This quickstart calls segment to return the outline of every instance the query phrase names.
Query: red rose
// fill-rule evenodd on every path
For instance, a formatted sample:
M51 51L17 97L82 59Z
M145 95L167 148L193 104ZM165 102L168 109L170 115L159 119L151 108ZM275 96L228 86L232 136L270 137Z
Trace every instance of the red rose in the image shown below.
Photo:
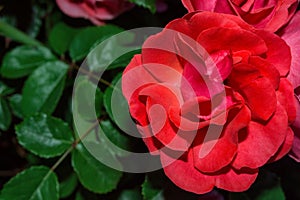
M293 146L292 150L290 154L292 158L293 158L297 161L300 162L300 72L299 74L300 68L300 39L299 34L300 36L300 30L299 26L300 22L300 14L298 11L286 27L278 33L278 34L288 44L291 50L292 58L290 73L289 73L287 78L292 84L295 90L295 95L297 103L297 115L296 120L293 124L293 128L295 135L294 143Z
M127 10L131 9L134 5L125 0L56 0L57 4L62 11L67 15L71 17L78 18L84 18L88 19L92 22L97 25L100 25L104 23L103 21L106 20L110 20L116 17L120 14Z
M286 43L278 36L270 32L256 29L244 22L238 17L231 15L207 12L195 12L170 22L162 32L147 39L143 46L141 54L135 56L125 70L122 79L122 87L123 93L129 104L130 113L135 120L145 143L152 154L160 155L161 161L166 175L178 186L185 190L200 194L208 192L216 187L235 192L247 190L257 177L259 167L279 159L290 151L293 138L293 132L290 127L296 116L293 87L286 77L290 70L291 58L290 50Z
M213 0L209 1L205 0L182 0L183 4L188 10L190 12L198 10L209 11L236 15L241 17L243 20L257 28L262 28L274 32L276 31L288 22L294 14L297 8L298 0L273 0L269 1L261 0Z

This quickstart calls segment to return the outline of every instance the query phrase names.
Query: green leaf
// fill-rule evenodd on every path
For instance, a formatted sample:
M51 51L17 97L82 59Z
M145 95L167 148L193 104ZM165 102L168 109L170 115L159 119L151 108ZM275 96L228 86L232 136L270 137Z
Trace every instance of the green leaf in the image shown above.
M100 111L103 104L103 94L99 88L93 83L85 77L81 77L76 84L74 95L74 104L77 108L77 111L80 116L84 119L90 121L96 120L100 115ZM91 99L94 95L95 99Z
M10 128L11 121L12 119L10 110L8 104L6 100L2 98L0 98L0 129L4 131L8 130L9 126Z
M125 151L130 151L130 139L124 135L119 132L113 125L109 120L104 120L100 122L101 129L102 129L104 133L107 137L113 144L119 148L125 150L123 151L122 151L116 148L110 148L110 146L107 147L109 151L111 151L112 154L120 156L124 156L128 155L128 152ZM104 137L100 135L100 137L99 135L100 140ZM105 143L107 142L103 141L103 145L107 144Z
M13 93L14 91L14 89L9 87L2 82L0 80L0 96L5 96Z
M145 200L155 200L164 199L162 193L163 195L163 191L160 189L155 188L151 182L150 181L147 175L145 178L144 184L143 182L142 187L142 194Z
M125 54L124 54L112 62L107 69L113 69L126 67L130 62L134 55L142 53L141 52L140 48L135 50L131 51Z
M12 96L8 98L10 106L12 110L12 113L16 116L21 119L23 118L22 109L21 107L22 95L18 94L16 94L12 95Z
M136 129L136 125L134 124L130 115L128 106L127 102L122 93L121 84L120 80L122 76L122 73L121 73L117 75L116 76L111 83L113 87L109 87L105 90L103 98L104 98L104 106L108 114L112 121L116 123L116 125L124 131L127 132L127 131L131 132Z
M128 0L131 2L137 5L148 9L153 13L157 12L156 11L156 0Z
M94 157L95 154L91 155L91 153L82 145L80 144L76 146L76 149L72 153L72 165L82 185L91 191L97 193L106 193L111 191L116 188L119 181L122 175L122 172L116 170L108 167L102 163ZM102 152L98 152L98 155L103 156L109 156L105 151L101 150ZM89 143L90 145L89 151L92 146L97 148L96 144ZM86 141L84 145L87 145ZM109 157L105 159L110 159Z
M132 190L126 190L122 191L122 192L118 198L118 200L143 200L142 195L141 195L139 190L138 189L134 189Z
M60 55L65 53L69 48L71 42L78 31L78 29L75 29L69 26L62 22L60 22L54 26L49 35L49 43L51 47L56 53L60 54Z
M18 174L5 184L0 196L0 199L7 200L11 200L15 199L22 200L59 200L59 188L58 181L56 176L49 168L42 166L34 166Z
M104 40L111 36L121 32L123 29L120 28L116 26L110 25L104 25L106 26L94 27L88 27L82 30L75 36L70 45L70 55L72 59L72 60L77 61L82 59L87 56L91 49L97 41L99 43Z
M95 98L96 105L93 105L93 97L94 99L96 85L92 82L85 76L80 76L82 77L77 78L75 84L72 102L72 113L74 125L75 136L78 138L84 137L84 141L90 141L100 143L102 146L102 150L109 153L114 156L124 156L129 154L115 146L121 146L119 148L128 149L124 147L127 146L128 139L122 135L116 130L112 130L116 127L103 127L107 129L104 135L103 131L101 126L96 126L92 131L91 129L90 134L85 135L86 130L90 129L90 127L94 126L95 120L95 112L98 117L105 112L102 108L102 104L103 98L99 100L103 95L102 93L98 95L96 94L96 100ZM119 139L123 140L120 145L117 143ZM96 109L96 112L93 110Z
M87 62L88 66L91 71L101 72L109 69L113 69L117 68L126 67L134 55L140 52L140 46L135 46L134 41L135 37L133 33L128 32L124 32L120 35L115 36L117 37L112 37L105 41L99 45L99 42L96 42L92 50L87 57Z
M54 111L59 100L62 94L64 87L66 75L69 66L62 62L58 61L48 62L41 66L32 73L26 81L23 89L22 108L23 113L25 116L29 116L37 112L42 112L50 114Z
M118 81L122 78L122 73L120 73L116 75L111 84L112 86L113 87L109 87L105 90L103 98L104 98L104 102L103 100L104 106L108 114L111 119L111 120L115 121L114 118L114 116L112 110L112 96L114 89L119 90L121 89L119 88L117 88L116 85ZM116 91L119 92L121 93L121 91ZM127 101L124 98L125 102ZM122 103L122 101L119 102ZM119 104L118 106L120 106Z
M16 130L17 138L20 144L28 150L36 155L46 158L54 157L62 154L72 145L73 141L72 132L66 123L61 120L57 118L52 117L45 114L39 114L27 118L20 124L16 126Z
M74 191L75 190L78 183L77 177L75 173L73 173L69 176L66 179L60 183L60 190L59 188L60 194L60 198L65 198L71 195Z
M10 38L13 40L24 44L37 46L41 46L42 44L38 41L33 38L29 37L28 35L24 33L12 26L6 23L2 20L0 20L0 35L2 35L6 37Z
M41 65L47 62L48 61L56 60L56 57L52 54L50 50L45 47L39 46L36 47L32 46L19 46L14 49L6 54L4 57L1 68L1 73L4 77L11 78L19 78L28 75L34 70Z
M283 191L279 183L275 185L272 188L264 189L259 195L256 199L257 200L285 200L285 196Z

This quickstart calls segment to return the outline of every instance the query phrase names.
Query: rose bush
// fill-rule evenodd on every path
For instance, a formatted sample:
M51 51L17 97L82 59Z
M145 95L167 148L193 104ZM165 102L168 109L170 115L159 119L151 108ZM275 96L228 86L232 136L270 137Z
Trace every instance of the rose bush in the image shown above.
M243 20L257 28L262 28L274 32L278 30L290 20L294 14L297 8L298 0L272 0L268 1L260 0L215 0L211 1L201 0L181 0L190 13L191 12L198 10L210 11L223 13L236 15L241 17Z
M296 115L296 106L292 85L287 78L291 63L291 54L289 46L278 36L268 31L257 29L244 22L238 17L231 15L207 12L195 12L186 15L182 18L171 21L162 32L147 39L142 48L142 53L135 56L125 70L122 79L122 88L124 96L128 100L131 116L136 120L137 126L150 152L155 155L159 155L166 175L178 186L188 191L201 194L211 191L215 187L237 192L247 190L256 179L259 167L279 159L290 151L293 140L293 132L289 125L294 122Z
M97 25L100 25L104 23L103 21L106 20L110 20L116 17L125 11L130 10L133 6L134 5L125 0L56 0L56 2L60 9L67 15L71 17L78 18L84 18L88 19L92 22Z

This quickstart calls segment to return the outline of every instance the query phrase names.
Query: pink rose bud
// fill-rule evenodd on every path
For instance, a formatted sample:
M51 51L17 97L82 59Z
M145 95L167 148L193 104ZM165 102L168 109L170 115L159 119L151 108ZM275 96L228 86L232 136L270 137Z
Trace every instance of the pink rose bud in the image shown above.
M97 25L101 25L104 24L104 21L113 19L122 13L132 8L135 5L125 0L56 0L57 4L62 11L67 15L71 17L78 18L84 18L88 19L93 23Z

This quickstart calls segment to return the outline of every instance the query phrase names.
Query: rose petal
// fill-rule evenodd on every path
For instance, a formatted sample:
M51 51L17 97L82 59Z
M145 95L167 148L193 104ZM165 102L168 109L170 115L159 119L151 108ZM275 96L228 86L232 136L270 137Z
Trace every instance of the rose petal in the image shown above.
M207 133L207 129L202 129L198 134L195 140L193 151L195 167L199 170L203 172L215 172L228 165L232 160L237 151L238 145L238 136L237 134L239 130L247 126L251 118L251 114L249 109L244 106L242 109L232 109L229 113L228 119L228 123L224 127L218 126L210 126ZM226 151L223 150L226 149Z
M255 0L251 0L253 5L253 9L256 10L263 9L265 7L274 7L278 1L279 0L271 0L265 1Z
M179 108L174 107L170 107L169 113L169 117L173 124L181 130L184 131L193 131L204 127L210 124L210 120L206 120L201 122L200 123L198 119L195 121L191 120L182 116L181 117L181 112Z
M196 13L191 13L184 16L183 18L189 21L187 23L191 33L193 34L188 35L195 39L197 39L198 35L205 30L215 27L230 28L240 28L240 24L239 26L238 22L243 24L242 20L235 16L229 17L227 17L232 15L218 14L210 12L194 12ZM208 23L202 23L204 22L210 22ZM217 50L221 50L223 49L219 49Z
M253 25L257 28L264 29L273 32L275 32L289 21L293 16L297 8L298 2L297 0L286 0L282 1L276 0L265 1L259 0L215 0L211 1L197 0L181 0L189 12L198 11L208 11L220 13L225 13L238 16L248 23Z
M291 61L291 54L289 46L288 46L284 40L283 40L278 36L270 32L269 32L262 30L255 30L256 34L260 35L260 37L264 39L265 43L267 46L268 50L266 53L266 60L275 66L279 72L281 76L286 76L288 73L290 69Z
M214 182L214 177L203 174L194 168L192 151L190 151L179 159L173 158L178 156L174 156L174 152L161 152L161 159L162 165L164 169L165 174L171 179L174 184L183 189L187 191L193 192L199 194L203 194L208 192L212 190L214 186L215 180Z
M160 109L155 109L155 103L154 106L150 99L148 104L147 102L147 107L150 107L149 111L148 109L148 114L151 127L154 137L158 139L163 145L171 149L181 151L186 151L189 147L191 143L184 139L183 137L179 136L179 132L178 128L173 125L170 120L166 118L162 120L162 116L166 115L165 111L162 110L158 111Z
M142 86L136 90L135 90L130 99L128 102L129 106L129 110L132 117L133 118L134 118L139 125L144 126L148 126L149 122L148 117L146 111L146 104L147 100L145 97L141 97L140 95L140 91L147 87L151 85L152 84L148 84Z
M89 16L82 7L81 5L85 4L83 3L85 2L79 3L75 3L69 0L56 0L56 2L60 9L66 14L72 17L81 17L88 18Z
M146 70L159 82L166 82L173 83L175 86L180 81L182 69L181 63L180 63L176 54L176 49L174 45L170 40L175 37L176 32L171 30L166 30L156 35L152 36L147 39L143 45L142 52L142 61Z
M122 77L122 90L123 94L128 101L129 101L132 95L135 91L136 90L142 86L151 83L157 83L157 82L142 65L141 60L141 55L137 53L132 59L124 71Z
M277 99L281 105L285 108L286 111L288 116L288 120L290 124L294 122L296 118L296 103L294 96L293 87L289 81L285 78L281 78L281 79L278 91L276 91L277 97Z
M232 71L227 80L228 83L226 84L228 85L236 90L240 90L243 87L250 84L252 81L262 76L258 69L251 65L244 63L239 63L235 65L234 66L232 70Z
M212 97L223 90L224 86L220 76L215 78L217 79L216 80L212 79L215 77L211 77L205 74L201 74L193 65L192 67L189 63L185 65L182 78L181 85L182 94L185 100L188 100L194 98L197 96Z
M187 101L182 105L181 110L181 115L186 118L190 118L192 122L193 121L206 120L211 119L213 110L211 103L211 99L207 98L209 97L200 96L195 98L194 98Z
M175 31L174 34L175 32L174 36L175 35L179 33L182 33L182 36L190 37L192 39L196 39L198 32L195 32L195 30L191 29L190 25L190 21L184 18L178 18L180 19L176 19L167 24L165 28L169 30L169 31L171 30ZM168 35L173 35L171 34L170 34ZM192 13L191 15L193 15Z
M152 131L153 135L163 144L168 147L175 150L187 150L190 144L186 139L182 138L182 136L178 134L178 129L171 122L168 118L167 113L169 113L169 107L180 107L180 102L182 97L177 94L174 89L165 87L166 86L155 84L157 85L152 85L148 87L143 88L139 93L139 95L147 97L146 112L147 110L148 117Z
M228 167L224 169L216 179L216 187L226 190L234 192L240 192L248 190L250 186L254 183L258 174L258 169L248 170L250 169L244 169L238 170Z
M283 107L279 104L277 104L277 108L275 113L272 117L266 124L262 124L252 121L249 124L245 132L241 132L239 136L239 141L238 152L232 164L234 168L239 169L246 167L253 169L255 169L265 164L269 160L271 156L275 155L275 154L283 143L286 137L286 131L288 127L288 118L286 113Z
M98 8L94 10L94 14L90 15L93 16L95 18L105 20L110 20L116 17L119 13L115 11L111 8L110 7L109 5L102 5L105 7L98 7Z
M253 4L258 1L252 0L246 0L246 3L244 0L244 3L241 8L242 8L242 10L246 12L249 11L250 11L250 10L254 5ZM262 3L266 3L264 2L266 1L262 2ZM259 0L258 2L260 2Z
M142 126L137 125L137 128L141 134L143 138L143 140L147 147L150 153L150 154L155 155L159 155L159 150L164 147L163 146L154 136L153 138L153 134L152 134L149 126L142 127Z
M218 0L205 1L197 0L182 0L183 5L186 7L189 12L192 12L197 10L214 11L214 9Z
M57 3L60 9L66 14L72 17L82 17L88 19L92 22L97 25L102 25L104 24L103 20L110 20L116 17L125 11L130 9L135 5L131 3L123 0L117 0L113 1L109 0L99 1L86 0L82 1L62 0L56 0Z
M207 128L200 130L197 135L194 142L193 147L193 152L194 162L195 168L204 173L210 173L215 172L221 169L229 164L232 160L237 150L237 134L233 134L225 129L222 133L222 126L218 126L210 125L209 128L209 133ZM226 148L226 151L223 149Z
M161 85L153 84L147 84L137 89L133 94L130 100L129 105L131 116L142 126L138 126L139 130L141 133L146 144L150 151L154 151L160 148L162 143L167 146L176 150L185 150L190 146L189 138L183 139L175 127L173 128L169 120L166 115L170 105L171 106L180 107L178 100L176 95L174 95L173 91ZM163 98L168 98L171 102L162 101ZM151 138L152 136L156 137L158 140Z
M95 13L95 17L102 20L110 20L118 16L122 13L134 7L134 4L124 0L115 0L113 1L109 0L106 0L102 1L98 1L95 6L96 6Z
M232 69L233 65L233 61L232 56L230 51L226 50L221 50L215 52L210 55L212 59L212 62L216 65L218 70L214 70L213 68L213 73L217 73L217 75L212 75L211 78L218 77L220 76L223 79L221 80L225 80L229 75ZM206 67L207 65L209 69L210 67L210 61L206 62Z
M236 15L237 12L236 11L231 5L231 2L229 1L218 0L215 8L214 12L218 12L227 14Z
M189 62L184 64L183 76L181 82L181 88L184 99L187 100L194 98L198 96L212 97L221 92L224 91L224 86L223 81L227 78L230 73L232 69L233 61L229 51L222 50L213 53L203 61L205 53L201 53L198 56L195 52L200 48L195 47L190 49L187 47L181 47L179 51L190 52L188 53L192 56L187 59ZM192 44L190 45L186 44L186 46L192 46Z
M177 52L180 53L180 57L182 57L181 62L184 69L182 73L181 88L183 95L185 100L195 98L195 96L202 96L211 97L220 92L224 90L223 81L229 74L232 68L232 59L229 51L219 51L212 53L209 57L208 55L205 49L204 49L193 40L189 38L187 38L180 34L176 35L176 42L175 44Z
M293 144L294 136L293 130L289 127L288 127L285 140L283 144L281 146L276 154L273 157L272 156L268 162L272 162L276 161L280 159L288 153L291 149Z
M241 29L235 29L219 27L216 27L205 30L199 34L197 40L209 53L218 50L230 50L233 52L244 50L250 51L254 55L260 55L268 51L266 44L259 36L249 31Z
M298 0L287 0L283 1L278 1L275 10L274 14L265 27L265 30L275 32L289 21L293 16L297 8L298 4Z
M129 108L131 116L137 121L137 128L142 136L143 140L148 148L151 154L156 155L160 154L159 153L159 149L163 147L161 143L155 138L154 138L150 128L149 123L148 117L146 111L146 98L140 98L139 95L140 91L147 87L151 85L152 84L148 84L142 86L136 90L135 91L132 96L129 102Z
M273 86L274 90L277 90L280 80L280 75L278 71L273 65L262 58L257 56L252 56L250 57L249 58L249 64L251 64L254 68L258 69L263 76L269 79Z
M179 89L171 85L165 84L152 84L147 87L145 87L140 91L139 95L141 96L145 96L149 99L151 99L151 104L157 104L161 105L168 113L169 107L174 106L179 108L182 103L182 97Z
M299 12L295 14L290 23L286 26L280 34L281 36L289 46L291 50L292 57L292 61L291 65L290 72L288 75L288 79L290 80L294 87L295 88L299 86L300 86L300 72L299 74L300 68L300 53L299 55L300 49L300 36L299 38L300 32L299 26L300 22L300 12Z
M264 28L268 22L272 19L272 17L274 14L274 6L264 6L257 10L251 10L251 12L247 11L246 12L242 9L244 8L236 8L240 14L241 18L247 22L248 23L256 27L257 28Z
M225 87L223 92L216 95L211 98L200 96L189 100L184 103L181 108L181 115L186 118L190 118L193 121L198 121L200 118L200 121L209 120L213 119L212 120L211 122L218 125L224 125L226 121L225 119L218 122L218 117L221 113L225 113L227 112L234 107L235 107L244 102L243 98L237 93L235 92L230 88L229 87Z
M240 92L245 99L246 103L249 107L251 111L252 117L252 119L264 120L265 121L269 119L272 116L276 109L277 100L276 99L276 94L271 83L270 82L267 78L259 78L252 81L252 82L245 86L241 88Z

